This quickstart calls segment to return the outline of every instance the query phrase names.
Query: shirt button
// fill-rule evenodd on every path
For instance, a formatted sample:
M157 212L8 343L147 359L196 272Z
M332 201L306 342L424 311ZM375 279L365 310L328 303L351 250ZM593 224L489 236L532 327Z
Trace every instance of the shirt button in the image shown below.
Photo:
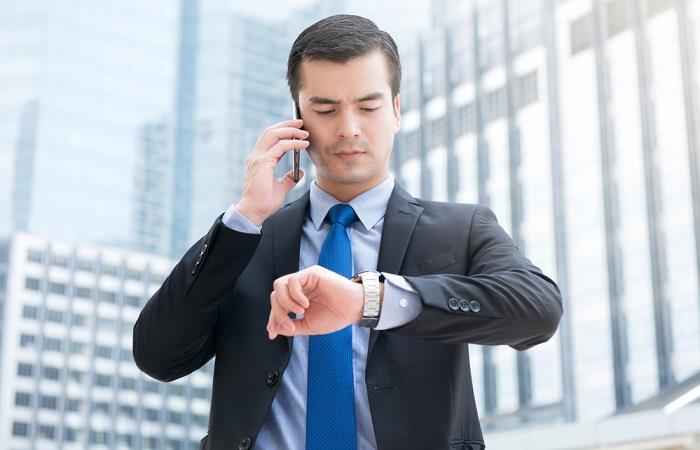
M459 302L459 309L464 312L469 312L470 310L470 302L465 299L461 299Z
M401 298L399 302L400 307L405 308L408 306L408 302L406 298Z

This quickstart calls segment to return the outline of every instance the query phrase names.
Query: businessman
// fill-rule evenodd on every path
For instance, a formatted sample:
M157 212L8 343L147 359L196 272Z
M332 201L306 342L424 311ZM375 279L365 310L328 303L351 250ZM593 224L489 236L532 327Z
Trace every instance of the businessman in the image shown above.
M171 381L192 373L216 355L209 432L202 440L201 449L370 450L484 449L470 375L468 344L508 345L521 351L548 340L556 330L563 309L557 285L524 257L499 225L493 213L485 206L435 202L413 198L394 181L387 168L394 138L400 127L400 62L395 41L371 21L358 16L340 15L325 18L300 33L289 53L287 77L292 97L300 109L301 119L276 123L263 131L248 158L242 196L216 220L210 231L189 249L144 308L134 328L133 353L139 368L158 380ZM296 185L291 172L277 180L272 171L286 153L298 147L315 165L316 178L308 192L291 204L282 206L285 196Z

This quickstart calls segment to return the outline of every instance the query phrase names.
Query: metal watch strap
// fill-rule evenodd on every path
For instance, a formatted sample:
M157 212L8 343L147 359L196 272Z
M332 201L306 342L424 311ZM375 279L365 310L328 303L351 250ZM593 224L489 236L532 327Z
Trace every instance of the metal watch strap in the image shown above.
M360 326L371 328L376 327L379 319L380 308L381 304L380 283L384 278L379 272L373 271L364 271L354 275L351 281L362 283L364 294L364 299L363 316L359 323Z

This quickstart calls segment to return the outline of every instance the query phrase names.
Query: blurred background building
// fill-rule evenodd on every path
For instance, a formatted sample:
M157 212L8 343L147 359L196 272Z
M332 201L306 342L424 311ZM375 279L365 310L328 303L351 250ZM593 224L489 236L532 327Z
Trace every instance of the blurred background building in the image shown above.
M472 347L472 367L475 392L489 449L696 449L700 447L700 186L698 151L700 64L700 0L449 0L397 3L327 1L282 14L283 3L250 6L253 16L220 0L181 0L152 5L135 2L108 3L4 0L0 6L0 272L0 449L94 448L194 449L206 430L211 365L173 384L160 384L139 373L129 354L131 330L139 309L182 253L240 193L245 159L263 127L292 116L293 108L285 81L286 58L293 40L304 27L332 13L351 12L368 16L397 38L403 63L402 124L392 157L392 172L415 197L487 204L526 255L557 281L565 296L565 316L553 340L523 353L504 347ZM305 157L307 179L289 198L297 197L314 175Z

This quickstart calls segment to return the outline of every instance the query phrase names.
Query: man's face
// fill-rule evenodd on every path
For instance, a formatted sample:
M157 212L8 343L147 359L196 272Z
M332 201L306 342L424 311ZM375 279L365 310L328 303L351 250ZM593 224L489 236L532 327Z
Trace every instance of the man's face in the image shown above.
M371 188L385 179L388 174L388 162L395 135L400 125L400 100L398 95L392 100L388 67L384 55L377 50L343 63L321 60L304 61L301 66L301 87L299 91L299 104L304 122L303 126L309 133L310 149L309 156L316 167L317 182L322 189L345 201Z

